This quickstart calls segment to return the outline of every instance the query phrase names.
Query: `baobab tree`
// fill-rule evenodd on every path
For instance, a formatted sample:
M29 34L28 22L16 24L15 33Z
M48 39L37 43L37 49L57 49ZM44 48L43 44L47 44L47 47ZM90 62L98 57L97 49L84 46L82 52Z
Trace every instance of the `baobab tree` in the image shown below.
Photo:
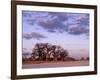
M43 60L48 61L55 60L53 61L62 60L62 61L66 60L66 59L68 55L68 51L66 50L65 50L59 46L55 45L52 45L48 43L37 43L33 49L32 54L31 56L33 60Z

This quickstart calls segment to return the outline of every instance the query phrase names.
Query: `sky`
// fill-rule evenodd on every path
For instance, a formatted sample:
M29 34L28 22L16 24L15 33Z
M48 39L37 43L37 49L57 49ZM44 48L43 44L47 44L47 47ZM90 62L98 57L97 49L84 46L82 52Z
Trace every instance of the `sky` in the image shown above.
M82 57L88 57L89 55L89 14L87 13L79 13L63 12L55 12L39 11L29 11L23 10L22 13L22 24L23 30L22 34L23 38L23 53L26 52L27 52L31 53L33 48L36 43L49 43L53 45L59 45L63 48L65 49L69 52L69 56L73 57L78 59Z

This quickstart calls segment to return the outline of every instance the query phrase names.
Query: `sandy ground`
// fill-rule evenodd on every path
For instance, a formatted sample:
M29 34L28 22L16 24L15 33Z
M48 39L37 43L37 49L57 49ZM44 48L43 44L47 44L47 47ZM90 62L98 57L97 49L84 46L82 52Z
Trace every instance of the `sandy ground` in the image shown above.
M36 64L23 64L22 67L24 69L39 68L46 68L59 67L67 67L80 66L89 66L89 61L67 61L63 62L59 61L61 62L52 62L46 63L48 62Z

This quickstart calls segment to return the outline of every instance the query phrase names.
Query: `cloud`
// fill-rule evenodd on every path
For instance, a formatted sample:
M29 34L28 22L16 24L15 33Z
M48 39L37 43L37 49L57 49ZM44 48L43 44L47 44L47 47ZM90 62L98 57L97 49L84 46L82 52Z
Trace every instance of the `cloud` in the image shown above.
M69 29L68 32L70 34L76 35L85 34L83 33L88 34L89 32L89 30L83 27L73 27Z
M38 25L39 25L43 28L50 32L54 31L52 32L60 31L58 32L65 31L66 31L68 27L67 26L67 25L63 23L66 19L67 21L67 17L66 17L64 13L64 15L60 13L50 12L48 14L49 18L48 19L44 21L45 20L38 21Z
M77 22L79 22L80 25L88 25L89 27L89 14L88 14L78 17Z
M39 21L48 19L48 15L49 16L47 12L39 11L27 11L23 10L22 13L23 18L22 16L23 20L23 23L28 23L29 25L33 25L37 23Z
M24 11L23 13L24 19L26 19L26 20L29 25L33 25L35 24L42 28L48 32L52 33L59 32L59 33L66 32L72 35L88 34L89 34L89 14L85 13L77 13L61 12L53 12L37 11ZM28 39L30 39L32 37L33 39L32 35L26 34L28 35L27 38ZM28 18L24 18L26 17L28 17Z
M41 27L45 29L49 32L54 32L59 31L60 33L64 32L68 32L70 34L74 34L72 35L76 34L75 35L77 34L78 35L86 33L90 32L89 31L87 27L89 27L89 14L81 13L80 14L74 13L63 13L59 12L61 13L55 12L48 12L48 15L51 16L50 19L46 20L47 21L42 20L37 23L41 26ZM74 28L72 28L72 26L77 26Z
M28 40L34 38L38 40L43 39L41 38L46 38L46 36L40 34L40 33L33 32L28 34L23 34L23 38L27 39Z
M74 18L75 21L71 24L69 24L69 28L68 33L70 34L77 35L86 34L86 36L89 36L89 14L80 14L75 20ZM75 17L75 16L74 15L74 17Z
M62 12L48 12L49 15L51 15L51 17L54 17L57 16L55 17L61 21L66 21L68 18L66 13Z
M39 24L40 25L44 28L47 29L54 29L52 30L57 29L62 26L64 25L58 20L56 19L53 20L49 20L44 22L45 21L40 21Z
M52 30L48 30L48 32L55 33L57 31Z
M33 25L35 24L33 23L37 22L33 19L28 19L26 20L28 24Z
M22 16L25 17L32 17L32 13L28 11L24 11L23 9L22 14Z

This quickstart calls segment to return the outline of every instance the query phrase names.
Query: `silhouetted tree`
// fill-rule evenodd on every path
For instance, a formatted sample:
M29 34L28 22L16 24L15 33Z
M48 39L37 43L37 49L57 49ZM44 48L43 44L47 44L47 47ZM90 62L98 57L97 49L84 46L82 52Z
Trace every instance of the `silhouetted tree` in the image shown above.
M83 58L82 56L81 60L85 60L84 56Z
M44 60L48 61L49 59L49 61L53 60L57 61L58 60L64 60L62 61L66 60L67 55L68 57L68 52L69 51L65 50L59 46L55 45L52 45L48 43L37 43L33 49L32 54L31 56L33 60Z
M87 57L86 60L89 60L89 57Z

